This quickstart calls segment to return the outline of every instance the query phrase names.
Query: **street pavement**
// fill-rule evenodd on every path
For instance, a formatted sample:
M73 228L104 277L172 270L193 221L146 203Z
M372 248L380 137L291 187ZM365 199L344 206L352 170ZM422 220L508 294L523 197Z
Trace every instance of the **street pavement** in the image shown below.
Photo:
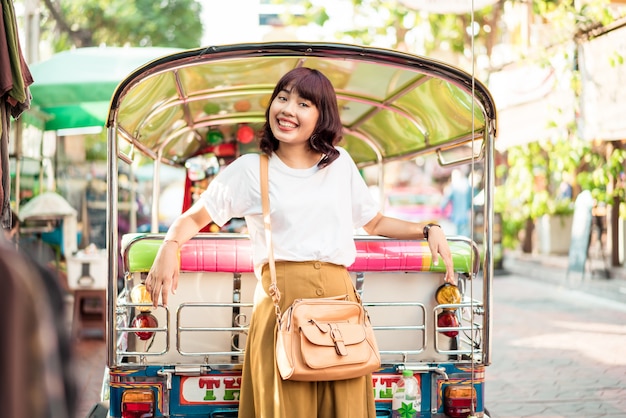
M610 279L588 275L583 279L567 273L567 257L527 256L515 253L505 257L504 270L499 272L494 279L493 333L492 360L486 371L486 406L492 418L533 417L626 417L626 281L617 270Z
M559 287L566 288L624 303L626 303L626 267L612 267L600 259L592 259L588 260L584 274L568 269L568 255L534 254L526 254L519 251L509 251L504 258L504 269L501 273L514 273L530 279L553 284Z

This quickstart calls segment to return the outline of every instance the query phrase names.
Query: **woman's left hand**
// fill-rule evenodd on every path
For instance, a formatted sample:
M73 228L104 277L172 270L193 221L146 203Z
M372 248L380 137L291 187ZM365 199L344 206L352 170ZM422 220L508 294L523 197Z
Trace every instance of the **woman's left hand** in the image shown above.
M414 239L421 238L424 224L416 223L385 216L379 212L372 220L363 227L366 232L371 235L377 235L400 239ZM455 275L451 251L445 234L440 226L432 226L428 233L428 243L435 265L439 264L439 256L441 256L446 268L446 273L444 277L444 281L455 285L457 281Z
M435 226L430 228L428 235L428 243L433 259L433 264L438 265L440 255L446 268L446 273L443 281L452 284L457 284L456 276L454 270L452 256L447 239L441 227Z

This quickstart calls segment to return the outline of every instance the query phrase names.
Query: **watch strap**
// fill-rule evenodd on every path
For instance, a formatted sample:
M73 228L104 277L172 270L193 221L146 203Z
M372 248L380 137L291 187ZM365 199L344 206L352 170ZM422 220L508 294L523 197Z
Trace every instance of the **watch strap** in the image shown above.
M441 228L441 226L439 224L435 223L429 223L424 226L423 231L424 238L427 242L429 237L429 232L432 227L437 227Z

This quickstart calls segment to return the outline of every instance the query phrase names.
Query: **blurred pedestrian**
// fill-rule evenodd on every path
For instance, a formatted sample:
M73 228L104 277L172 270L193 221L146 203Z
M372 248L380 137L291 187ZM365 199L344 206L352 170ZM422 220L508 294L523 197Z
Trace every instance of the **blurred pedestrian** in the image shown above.
M5 229L4 237L0 238L0 334L3 342L0 346L0 381L5 382L0 393L0 404L2 408L2 416L38 418L73 418L78 394L72 370L71 347L68 328L65 321L65 299L57 280L52 273L22 251L18 251L7 239L12 234L11 229Z
M563 176L557 192L557 200L567 200L571 201L573 198L573 188L572 184L571 177L568 173L563 173Z
M460 169L454 169L451 174L451 181L444 195L444 198L441 204L442 210L451 205L450 219L456 227L456 234L468 237L471 235L470 226L473 192L468 177L464 175Z

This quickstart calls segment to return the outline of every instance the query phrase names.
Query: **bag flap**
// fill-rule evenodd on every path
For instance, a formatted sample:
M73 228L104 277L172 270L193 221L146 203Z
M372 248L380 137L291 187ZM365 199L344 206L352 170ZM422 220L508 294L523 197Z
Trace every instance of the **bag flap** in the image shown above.
M367 336L363 325L354 323L344 322L333 323L331 331L331 324L318 321L300 325L300 332L311 344L321 346L336 347L336 339L342 341L345 346L349 346L363 342ZM335 339L332 338L334 334Z

